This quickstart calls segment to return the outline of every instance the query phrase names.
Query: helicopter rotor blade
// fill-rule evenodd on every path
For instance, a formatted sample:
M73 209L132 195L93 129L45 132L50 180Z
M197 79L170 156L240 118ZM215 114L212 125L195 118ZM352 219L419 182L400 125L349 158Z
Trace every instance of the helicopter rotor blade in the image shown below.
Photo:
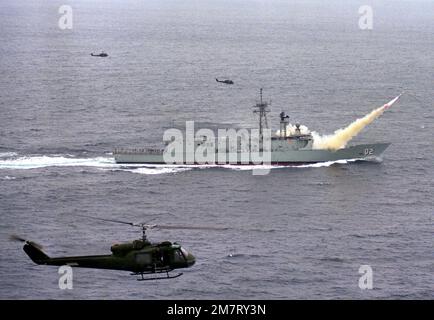
M129 222L118 220L113 219L109 219L94 217L84 215L76 214L75 216L85 217L88 218L96 220L111 222L116 223L124 224L134 226L139 226L135 223Z
M157 218L152 218L152 219L142 223L135 223L112 219L107 219L77 214L74 216L77 216L89 218L97 220L105 221L110 222L124 224L147 229L174 229L197 230L227 230L230 228L226 227L219 227L199 226L174 225L167 225L151 224L149 223Z
M199 226L195 226L175 225L161 225L155 224L157 225L151 225L147 226L150 228L161 229L176 229L195 230L211 230L220 231L227 230L230 228L226 227L217 227Z
M42 250L43 248L43 246L37 243L23 238L17 235L13 234L14 235L10 235L9 239L12 241L26 242L30 244L31 244L37 248Z
M13 234L14 235L10 235L9 239L13 241L15 241L26 242L27 240L17 235Z

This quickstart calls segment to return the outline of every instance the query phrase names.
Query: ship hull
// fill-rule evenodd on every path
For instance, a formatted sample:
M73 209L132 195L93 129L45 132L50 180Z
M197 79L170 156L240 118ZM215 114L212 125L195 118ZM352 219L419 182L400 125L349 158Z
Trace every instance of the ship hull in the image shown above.
M390 144L391 143L376 143L374 144L364 144L352 146L335 151L321 150L312 150L272 151L271 154L271 165L287 165L313 163L327 162L331 161L355 159L366 160L379 157ZM165 162L163 154L148 153L145 151L124 151L115 151L114 153L115 162L121 164L170 164ZM237 162L225 163L227 164L239 165L248 164L256 164L248 161L237 161ZM237 153L238 159L244 159L240 153ZM192 164L194 163L184 161L184 162L176 164ZM213 164L218 162L216 160ZM224 163L217 163L220 164L226 164Z

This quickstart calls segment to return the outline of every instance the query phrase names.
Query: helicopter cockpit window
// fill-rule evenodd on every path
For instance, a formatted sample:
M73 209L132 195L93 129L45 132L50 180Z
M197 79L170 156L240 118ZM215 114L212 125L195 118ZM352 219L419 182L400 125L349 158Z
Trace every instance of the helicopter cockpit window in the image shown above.
M185 250L182 246L180 249L186 259L189 253L188 254L187 250Z
M183 255L182 248L180 249L178 249L174 251L174 262L178 262L181 263L186 261L186 257Z

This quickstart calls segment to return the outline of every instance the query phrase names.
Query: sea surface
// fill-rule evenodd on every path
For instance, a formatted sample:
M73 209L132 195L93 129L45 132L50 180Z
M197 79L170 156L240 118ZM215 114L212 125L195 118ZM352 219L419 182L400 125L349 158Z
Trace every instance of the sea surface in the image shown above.
M433 227L434 199L434 1L373 1L373 30L359 29L359 9L366 1L192 0L138 1L134 0L0 1L0 299L432 299L434 291ZM252 108L262 87L265 99L272 101L269 125L278 130L278 114L285 110L295 120L322 134L329 134L405 92L399 101L350 143L392 142L380 160L369 162L342 161L317 165L272 168L269 175L254 176L250 167L121 166L114 163L112 152L116 147L141 147L160 144L164 129L188 120L247 128L258 126ZM128 272L85 269L74 269L73 290L60 290L58 268L34 265L22 250L22 244L8 240L12 233L40 243L50 256L110 253L111 244L140 237L140 231L128 226L84 218L77 214L135 222L230 227L223 231L183 230L151 230L148 235L152 241L178 241L197 258L196 264L174 280L138 282ZM73 29L62 30L58 25L60 6L66 4L73 8ZM359 289L360 265L369 265L373 272L373 289ZM215 77L234 80L234 85L217 84ZM108 52L108 58L90 57L90 52Z

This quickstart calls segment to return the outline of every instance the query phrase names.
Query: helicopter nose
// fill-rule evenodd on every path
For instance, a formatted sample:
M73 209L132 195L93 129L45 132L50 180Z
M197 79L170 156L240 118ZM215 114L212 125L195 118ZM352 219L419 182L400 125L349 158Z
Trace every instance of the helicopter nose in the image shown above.
M189 267L195 264L195 257L190 253L188 253L187 258L186 257L188 267Z

